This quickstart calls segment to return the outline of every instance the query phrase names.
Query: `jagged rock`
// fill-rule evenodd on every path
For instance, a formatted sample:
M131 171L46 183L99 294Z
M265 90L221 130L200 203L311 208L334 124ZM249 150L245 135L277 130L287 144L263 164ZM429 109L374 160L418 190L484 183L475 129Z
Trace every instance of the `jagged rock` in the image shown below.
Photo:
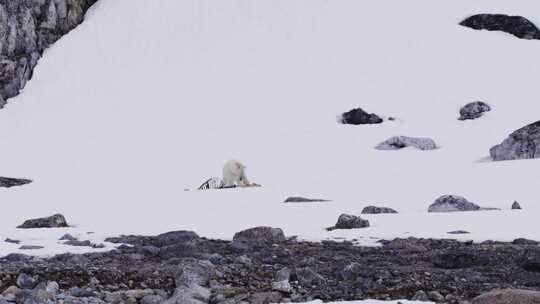
M266 227L255 227L236 233L233 238L234 241L254 242L261 243L277 243L285 241L286 239L282 229L278 228Z
M294 203L313 202L327 202L330 200L318 199L313 199L301 197L289 197L283 202L288 203Z
M391 208L386 207L368 206L364 208L361 213L364 214L394 214L398 213L397 211Z
M357 108L345 113L344 113L338 117L338 122L345 124L359 125L364 124L378 124L383 122L382 118L373 113L369 114L360 108Z
M500 290L494 290L483 294L477 297L472 300L472 304L512 304L516 303L523 304L540 304L540 292L538 291L527 290L511 289L504 289Z
M459 120L470 120L478 118L482 116L486 112L491 111L491 108L487 103L479 101L469 103L464 106L460 109L460 115Z
M65 227L69 227L66 220L64 216L60 214L56 214L49 217L26 220L22 225L17 226L17 228L25 229L42 228L52 228Z
M98 0L51 0L29 1L0 0L0 108L4 105L6 100L17 95L32 76L32 72L44 50L83 21L84 15L90 6Z
M428 212L444 212L465 211L476 211L481 209L481 207L475 204L460 196L454 195L445 195L438 198L433 204L428 207Z
M540 158L540 121L537 121L513 132L500 144L495 146L490 149L490 156L495 161L512 160L525 159Z
M33 181L26 179L20 179L14 178L0 177L0 187L8 188L16 186L19 186L31 183Z
M357 216L346 214L341 214L335 226L326 229L330 231L337 229L350 229L365 228L370 226L369 221L361 218Z
M461 22L460 25L477 30L502 31L513 35L519 38L531 40L532 39L540 39L540 32L536 26L529 20L521 16L512 16L501 14L478 14L470 17Z
M378 150L397 150L408 147L412 147L421 150L432 150L437 149L437 145L433 139L427 138L419 138L403 136L396 136L390 138L374 147Z
M520 210L522 209L519 203L519 202L516 201L512 204L511 209L514 210Z

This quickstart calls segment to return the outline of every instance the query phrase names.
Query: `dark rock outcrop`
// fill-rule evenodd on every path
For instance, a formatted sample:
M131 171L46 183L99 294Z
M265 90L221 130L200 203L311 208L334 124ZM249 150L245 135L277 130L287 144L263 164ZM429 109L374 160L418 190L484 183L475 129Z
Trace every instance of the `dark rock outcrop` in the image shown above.
M397 211L391 208L386 207L368 206L364 208L361 213L364 214L394 214L398 213Z
M469 201L463 197L455 195L445 195L438 198L433 204L428 207L428 212L445 212L466 211L474 211L481 210L481 207Z
M531 21L521 16L512 16L501 14L478 14L470 17L461 22L460 25L477 30L502 31L513 35L519 38L528 40L535 39L540 39L540 31Z
M5 177L0 177L0 187L8 188L16 186L20 186L31 183L33 181L26 179L11 178Z
M360 108L357 108L342 114L338 117L338 121L343 124L361 125L362 124L380 124L384 120L377 115L372 113L370 114L366 112Z
M26 220L22 225L17 226L17 228L27 229L40 228L50 228L69 227L69 226L64 216L60 214L56 214L49 217Z
M459 120L470 120L478 118L482 116L486 112L492 111L491 110L491 108L487 103L479 101L469 103L464 106L460 109L460 115Z
M97 0L54 0L24 1L0 0L0 108L4 105L6 100L17 95L31 77L33 70L44 51L46 49L64 35L73 29L83 21L85 13Z
M346 214L341 214L338 219L337 223L332 227L327 228L328 231L330 231L338 229L353 229L366 228L370 226L370 225L369 221L361 218L362 217Z
M320 199L313 199L301 197L289 197L283 202L288 203L299 203L318 202L327 202L330 200Z
M397 150L408 147L413 147L420 150L432 150L437 149L437 145L433 139L427 138L419 138L403 136L394 136L383 142L374 147L378 150Z
M490 149L490 156L495 161L512 160L527 159L540 158L540 121L537 121L513 132L500 144L495 146Z
M519 202L516 201L512 204L511 209L514 210L520 210L522 209L519 203Z
M233 238L234 241L246 242L265 243L277 243L285 241L286 239L282 229L278 228L266 227L255 227L236 233Z

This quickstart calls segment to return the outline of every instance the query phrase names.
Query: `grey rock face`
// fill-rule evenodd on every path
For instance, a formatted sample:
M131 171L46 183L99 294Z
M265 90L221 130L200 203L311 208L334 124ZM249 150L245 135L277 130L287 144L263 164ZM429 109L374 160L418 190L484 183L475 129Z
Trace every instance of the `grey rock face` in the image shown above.
M69 227L66 220L64 216L60 214L56 214L49 217L26 220L22 225L17 226L17 228L27 229L38 228L52 228L65 227Z
M419 138L403 136L396 136L390 138L374 147L378 150L397 150L408 147L413 147L420 150L432 150L437 149L437 145L433 139L427 138Z
M459 120L470 120L475 119L480 117L486 112L491 111L491 108L487 103L479 101L478 101L467 104L460 109L460 115Z
M527 290L511 289L504 289L500 290L494 290L487 293L481 295L472 300L472 304L507 304L511 303L528 304L540 304L540 292L536 291Z
M258 242L263 243L277 243L285 241L286 239L282 229L278 228L266 227L255 227L236 233L233 238L234 241Z
M368 206L364 208L361 213L364 214L394 214L398 213L397 211L391 208L386 207Z
M344 113L338 117L338 122L345 124L359 125L364 124L380 124L384 120L377 115L373 113L369 114L360 108L357 108L345 113Z
M490 151L491 158L495 161L510 160L527 159L540 158L540 121L535 122L515 131L508 136L502 143L491 148Z
M330 200L318 199L313 199L301 197L289 197L283 202L288 203L298 203L317 202L327 202Z
M98 0L28 0L24 1L0 0L0 108L4 105L6 100L17 95L32 76L32 72L43 52L47 48L65 34L73 29L83 21L84 15L90 6Z
M502 31L513 35L519 38L528 40L535 39L540 39L540 32L536 26L529 20L521 16L510 16L502 14L478 14L470 17L461 22L460 25L477 30Z
M445 212L466 211L474 211L481 210L481 207L469 201L463 197L455 195L445 195L438 198L433 204L428 207L428 212Z
M516 210L520 210L522 209L519 203L519 202L516 201L512 204L511 209Z
M16 186L19 186L31 183L33 181L26 179L20 179L14 178L0 177L0 187L8 188Z
M335 226L326 229L330 231L337 229L350 229L365 228L370 226L369 221L361 218L357 216L346 214L341 214Z

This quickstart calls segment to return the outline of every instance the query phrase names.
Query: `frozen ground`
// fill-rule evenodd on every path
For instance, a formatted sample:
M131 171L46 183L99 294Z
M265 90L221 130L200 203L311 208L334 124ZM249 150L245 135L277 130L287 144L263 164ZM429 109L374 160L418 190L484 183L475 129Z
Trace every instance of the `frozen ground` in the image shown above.
M231 239L235 232L252 226L271 225L307 240L334 238L358 239L360 244L374 244L378 238L409 237L449 237L448 231L462 229L472 233L461 237L478 241L489 239L508 241L520 236L540 240L540 229L536 229L540 210L540 160L493 163L485 160L490 147L500 142L509 132L540 119L538 80L540 76L540 41L524 41L503 33L474 31L457 25L464 17L481 12L520 14L540 24L540 4L536 1L431 1L277 0L254 1L100 0L82 25L48 50L25 91L0 112L0 176L32 178L33 185L1 190L0 241L7 237L46 248L32 253L43 255L84 249L59 245L57 239L66 232L97 242L117 234L155 234L173 230L193 230L205 237ZM264 187L247 189L194 191L206 178L221 174L221 166L231 157L245 162L249 178ZM324 228L333 225L341 212L358 214L368 204L396 208L399 215L367 216L373 227L358 230L326 232ZM480 205L506 209L501 211L428 215L426 207L442 194L459 194ZM378 151L372 147L393 135L431 137L442 147L434 151ZM397 117L397 121L371 126L344 126L336 123L335 116L356 106L381 115ZM23 220L60 212L75 228L44 230L15 230ZM494 110L476 121L457 121L459 107L476 99L488 102ZM329 199L333 202L295 205L281 203L288 195ZM1 242L0 256L17 251L19 246ZM514 199L520 202L524 211L508 211Z

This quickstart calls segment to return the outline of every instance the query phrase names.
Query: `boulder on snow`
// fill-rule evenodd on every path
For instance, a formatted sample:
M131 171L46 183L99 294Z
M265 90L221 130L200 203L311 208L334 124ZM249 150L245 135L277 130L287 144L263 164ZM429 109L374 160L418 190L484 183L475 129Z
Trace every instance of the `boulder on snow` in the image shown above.
M369 221L361 218L362 217L346 214L341 214L338 219L337 223L332 227L327 228L328 231L330 231L338 229L350 229L365 228L370 226Z
M540 31L531 21L521 16L512 16L501 14L478 14L467 18L460 23L460 25L477 30L500 31L511 34L519 38L528 40L535 39L540 39Z
M241 231L235 234L232 241L254 242L259 243L277 243L285 241L286 239L282 229L278 228L266 227L262 226L260 227L256 227Z
M472 102L467 104L460 109L460 115L459 120L470 120L478 118L482 116L486 112L491 111L491 107L486 103L481 101L475 101L477 102Z
M483 294L477 297L472 300L472 304L509 304L513 303L526 304L540 304L540 292L538 291L527 290L511 289L504 289L500 290L494 290Z
M364 208L361 213L364 214L393 214L398 213L397 211L391 208L386 207L368 206Z
M69 227L66 220L64 216L60 214L56 214L49 217L26 220L22 225L17 226L17 228L27 229L38 228L50 228Z
M360 108L356 108L340 115L338 118L338 121L343 124L361 125L362 124L380 124L384 120L377 115L373 113L369 114Z
M511 209L514 210L520 210L522 209L519 203L519 202L516 201L512 204Z
M289 197L283 202L286 203L298 203L317 202L329 202L329 200L321 199L313 199L302 197Z
M443 195L437 199L434 203L429 206L428 212L445 212L466 211L474 211L481 210L481 207L469 201L463 197L455 195Z
M11 178L5 177L0 177L0 187L8 188L16 186L19 186L31 183L33 181L26 179Z
M490 156L495 161L526 159L540 158L540 121L537 121L513 132L500 144L495 146L490 149Z
M408 147L413 147L420 150L432 150L437 149L437 145L433 139L427 138L419 138L403 136L394 136L383 142L374 147L379 150L397 150Z

